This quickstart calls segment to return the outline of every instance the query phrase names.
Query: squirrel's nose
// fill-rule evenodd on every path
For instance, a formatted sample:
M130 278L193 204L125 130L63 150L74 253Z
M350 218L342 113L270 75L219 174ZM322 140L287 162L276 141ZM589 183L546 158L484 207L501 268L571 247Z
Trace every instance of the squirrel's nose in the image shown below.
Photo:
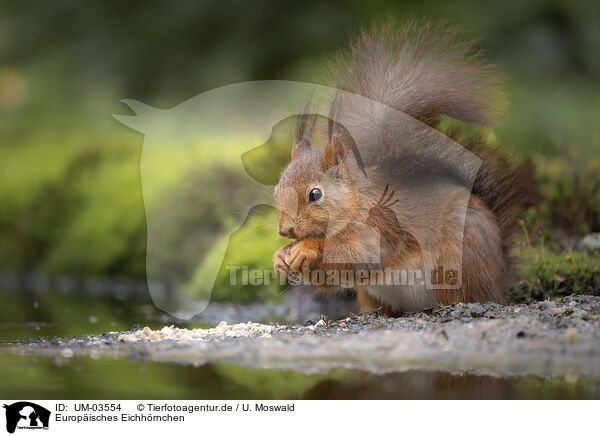
M295 232L293 227L289 226L290 227L279 227L279 234L284 237L291 238L295 238Z

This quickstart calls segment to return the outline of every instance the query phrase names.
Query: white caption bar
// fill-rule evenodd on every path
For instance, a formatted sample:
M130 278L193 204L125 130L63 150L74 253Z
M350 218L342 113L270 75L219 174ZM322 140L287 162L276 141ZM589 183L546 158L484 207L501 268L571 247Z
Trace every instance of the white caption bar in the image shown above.
M246 435L333 434L401 434L486 435L527 434L582 434L585 430L597 434L597 422L589 418L595 415L598 405L596 401L354 401L184 401L177 400L159 401L148 400L108 401L94 401L4 400L0 434L32 435L96 435L139 434L148 435L217 433Z

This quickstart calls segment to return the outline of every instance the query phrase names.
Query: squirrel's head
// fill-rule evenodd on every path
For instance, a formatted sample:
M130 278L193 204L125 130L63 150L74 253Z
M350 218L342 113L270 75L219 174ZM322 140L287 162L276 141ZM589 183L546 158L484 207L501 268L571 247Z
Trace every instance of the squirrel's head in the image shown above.
M355 146L350 146L351 139L344 140L342 136L334 136L325 147L312 148L309 140L305 137L297 138L292 148L292 160L283 172L274 192L278 218L278 229L282 236L298 240L310 237L331 237L344 229L353 218L357 210L360 196L359 190L364 176L364 170Z

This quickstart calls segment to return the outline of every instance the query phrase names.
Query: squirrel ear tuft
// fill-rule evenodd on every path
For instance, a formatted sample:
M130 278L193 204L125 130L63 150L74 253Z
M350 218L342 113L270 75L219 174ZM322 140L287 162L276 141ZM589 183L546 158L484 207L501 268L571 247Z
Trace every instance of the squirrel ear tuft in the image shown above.
M310 141L305 137L302 137L294 142L291 153L291 159L294 160L297 156L301 154L305 151L310 149L311 147Z
M325 147L323 151L322 158L323 163L328 167L332 167L336 165L340 162L344 160L346 156L346 149L342 143L341 139L338 136L334 135L329 143Z

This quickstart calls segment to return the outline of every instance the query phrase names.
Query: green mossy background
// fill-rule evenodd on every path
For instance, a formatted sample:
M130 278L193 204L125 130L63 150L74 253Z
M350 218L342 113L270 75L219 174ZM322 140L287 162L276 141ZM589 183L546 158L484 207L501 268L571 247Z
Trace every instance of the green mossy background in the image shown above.
M113 120L111 113L128 113L118 100L129 97L165 109L209 89L239 81L270 79L318 81L322 78L326 59L358 26L391 16L423 16L460 26L467 38L478 37L489 61L497 64L506 79L506 90L511 102L502 126L488 133L491 141L510 148L518 160L533 160L543 197L539 210L528 213L516 252L522 263L515 284L523 298L543 298L575 292L598 292L598 252L582 248L582 237L600 231L600 60L600 4L581 0L571 2L545 1L488 3L475 1L393 2L388 1L331 3L312 2L232 2L226 7L217 3L181 2L168 6L158 1L134 3L61 1L55 2L2 2L0 10L0 272L37 272L49 275L145 277L146 225L139 170L142 136ZM274 229L272 211L265 210L249 217L246 227L233 236L239 249L228 254L227 262L269 270L273 251L284 242ZM274 299L282 291L278 284L251 291L229 286L225 264L211 254L199 265L182 250L166 254L194 272L186 292L201 293L208 269L220 268L213 300L242 301ZM272 185L286 158L292 123L288 121L275 128L272 140L279 146L259 149L241 157L251 175ZM228 243L227 216L210 223L201 211L191 209L181 220L189 225L165 236L177 241L198 222L211 229L206 235L216 247ZM198 182L219 180L227 170L218 156L208 156ZM191 185L182 200L218 207L219 200ZM165 193L172 181L165 173Z

